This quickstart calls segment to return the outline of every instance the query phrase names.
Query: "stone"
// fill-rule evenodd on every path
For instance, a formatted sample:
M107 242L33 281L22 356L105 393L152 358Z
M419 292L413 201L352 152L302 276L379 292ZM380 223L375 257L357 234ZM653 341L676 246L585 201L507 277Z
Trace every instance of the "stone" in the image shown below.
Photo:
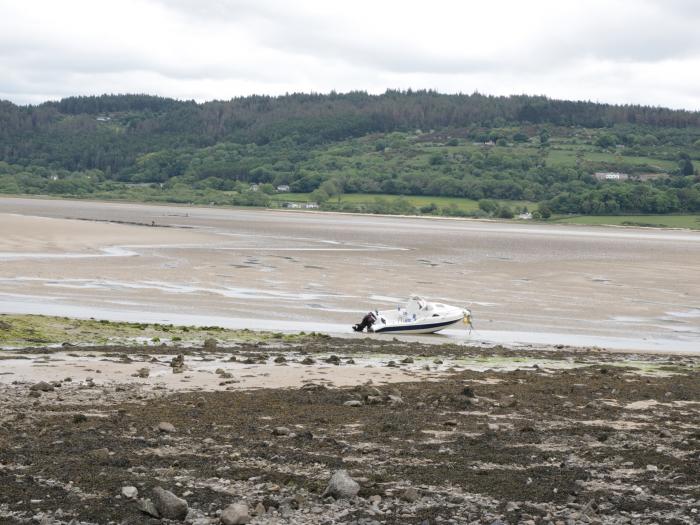
M274 362L279 364L280 363L286 363L287 359L283 356L279 356L274 359Z
M262 516L266 514L266 509L263 503L262 502L258 502L258 503L253 511L256 516Z
M290 429L286 427L280 426L281 427L277 427L272 431L273 435L278 436L286 436L290 434Z
M382 501L382 497L379 495L373 495L368 498L369 503L374 506L378 506Z
M329 481L329 483L322 496L322 497L331 496L336 499L340 499L351 498L357 495L360 489L360 485L350 476L347 470L342 469L335 471Z
M158 426L158 430L163 433L173 433L177 430L176 429L171 423L167 422L160 422Z
M144 368L139 369L136 373L132 374L132 377L144 378L148 378L150 374L150 372L149 368L144 367Z
M307 357L301 361L301 364L306 365L311 365L315 363L314 359L311 358L311 357Z
M128 499L136 499L138 495L138 490L136 487L132 486L125 486L121 488L121 495Z
M499 424L489 423L487 425L488 430L494 432L500 430Z
M150 515L157 518L160 518L160 514L154 504L150 499L140 499L137 503L137 508L142 512Z
M204 341L203 345L203 349L208 352L212 352L217 350L218 342L213 338L208 338Z
M325 362L327 363L336 365L336 366L341 364L340 358L336 355L332 355L326 359Z
M182 369L184 366L184 356L183 354L179 354L172 359L170 363L170 367L177 370Z
M399 396L395 395L389 395L388 398L389 404L393 405L397 405L402 404L404 403L403 399Z
M410 356L405 358L401 361L401 363L406 364L410 364L414 363L414 359Z
M89 452L89 456L93 459L99 463L105 463L109 462L110 458L110 452L108 448L101 448L99 449L94 449Z
M154 488L152 493L153 503L160 516L164 518L176 520L182 520L187 516L188 510L188 505L186 501L176 496L175 494L160 487Z
M54 386L44 381L43 381L36 383L30 387L30 390L37 391L45 392L49 392L54 390Z
M384 401L383 400L382 398L378 396L368 396L367 399L367 404L373 405L380 404Z
M357 407L362 406L362 402L358 400L350 400L343 403L344 406L353 407Z
M474 398L475 396L475 394L473 388L469 386L465 386L462 391L462 395L463 395L470 398Z
M405 501L413 503L420 499L420 495L417 490L413 487L407 487L401 494L401 499Z
M247 524L250 519L248 506L243 503L238 503L227 506L222 512L220 518L222 525L238 525Z

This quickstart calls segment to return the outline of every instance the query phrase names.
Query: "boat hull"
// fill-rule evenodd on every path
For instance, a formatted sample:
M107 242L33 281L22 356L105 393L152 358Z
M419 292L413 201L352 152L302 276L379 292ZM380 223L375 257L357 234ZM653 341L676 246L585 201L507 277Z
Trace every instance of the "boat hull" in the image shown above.
M416 334L427 334L434 333L459 323L462 321L463 317L461 315L455 319L443 320L432 322L428 319L414 323L411 322L407 323L381 325L377 326L376 323L373 327L373 333L393 333Z

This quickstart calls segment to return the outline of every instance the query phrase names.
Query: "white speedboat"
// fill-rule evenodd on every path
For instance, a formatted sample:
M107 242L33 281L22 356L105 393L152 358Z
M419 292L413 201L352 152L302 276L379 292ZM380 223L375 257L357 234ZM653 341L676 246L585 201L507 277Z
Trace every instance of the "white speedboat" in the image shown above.
M376 310L368 313L360 324L353 326L354 331L361 331L366 328L368 332L383 333L395 333L422 334L433 333L462 322L471 326L471 311L467 309L439 303L429 302L413 294L405 305L399 305L393 310Z

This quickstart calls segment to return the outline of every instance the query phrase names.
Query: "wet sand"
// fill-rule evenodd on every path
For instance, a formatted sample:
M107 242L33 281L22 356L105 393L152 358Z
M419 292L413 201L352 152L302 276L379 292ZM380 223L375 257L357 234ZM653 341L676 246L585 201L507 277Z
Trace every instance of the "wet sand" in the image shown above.
M346 331L366 309L391 306L414 291L434 300L471 306L477 327L471 341L610 347L688 353L700 347L700 233L681 231L585 227L231 209L200 208L75 201L4 198L0 200L0 312L40 313L128 320L168 321L183 324L215 324L262 329ZM450 339L466 339L466 330L447 332Z

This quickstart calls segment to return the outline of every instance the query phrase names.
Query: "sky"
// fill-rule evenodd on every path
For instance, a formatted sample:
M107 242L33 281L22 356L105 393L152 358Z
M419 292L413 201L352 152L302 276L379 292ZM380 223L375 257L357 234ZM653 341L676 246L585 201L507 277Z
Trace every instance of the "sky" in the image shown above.
M201 101L248 95L362 90L377 94L389 89L433 89L444 93L525 94L546 95L553 98L641 104L700 110L700 0L401 0L0 0L0 98L19 104L32 104L70 96L109 93L143 93Z

